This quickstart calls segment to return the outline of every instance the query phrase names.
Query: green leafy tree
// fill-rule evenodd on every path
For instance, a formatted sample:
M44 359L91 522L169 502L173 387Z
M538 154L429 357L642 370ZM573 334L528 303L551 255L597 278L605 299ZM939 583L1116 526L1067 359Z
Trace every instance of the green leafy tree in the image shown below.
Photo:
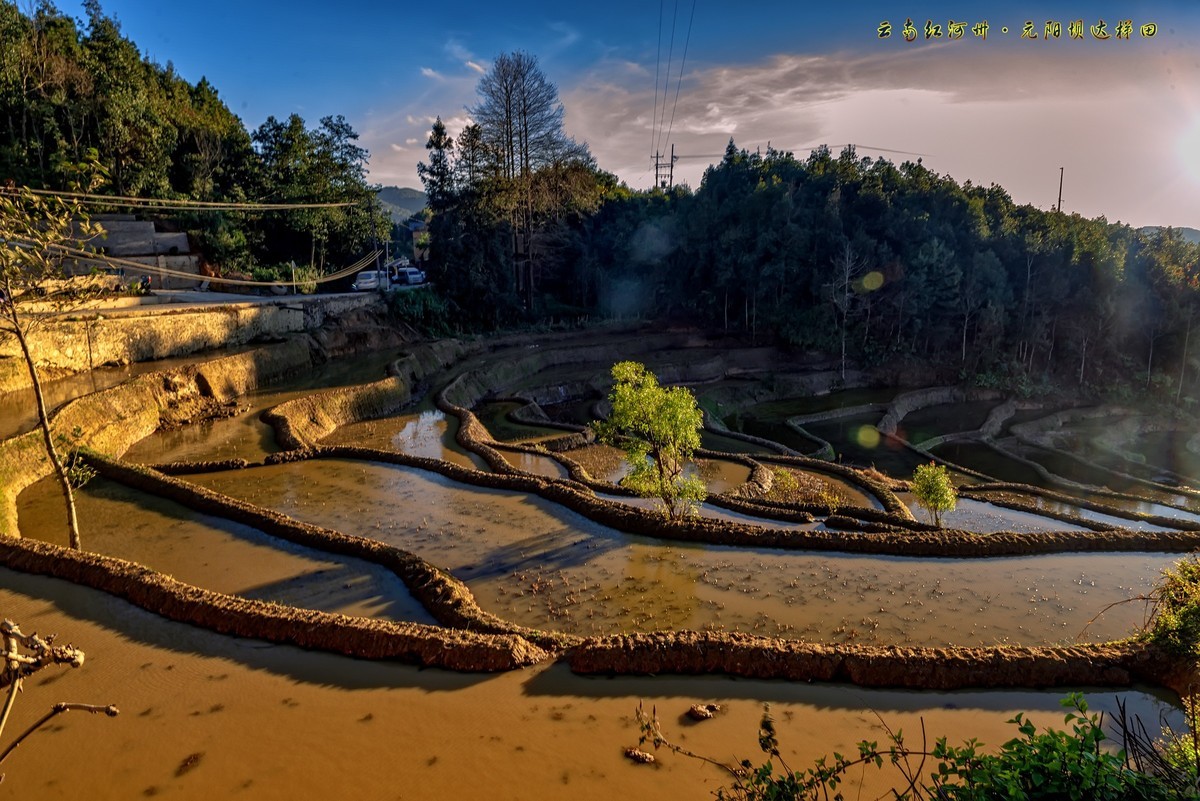
M644 497L661 499L666 514L672 518L680 518L707 495L700 478L686 472L688 461L700 444L699 431L704 420L691 391L683 387L661 387L655 375L638 362L626 361L615 364L612 369L614 385L609 397L612 408L609 420L594 424L602 441L619 445L625 452L631 470L621 483Z
M946 467L932 462L926 465L920 465L916 468L911 483L911 490L921 507L929 513L932 522L938 526L942 526L941 517L943 513L953 511L957 503L957 494Z

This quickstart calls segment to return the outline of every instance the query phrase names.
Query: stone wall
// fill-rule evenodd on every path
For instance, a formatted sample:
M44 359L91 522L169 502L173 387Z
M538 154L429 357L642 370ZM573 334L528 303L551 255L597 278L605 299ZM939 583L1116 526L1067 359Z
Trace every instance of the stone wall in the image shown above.
M162 305L113 313L89 312L42 325L29 339L37 364L57 374L83 371L107 364L125 364L183 356L210 349L235 347L254 342L276 340L290 333L314 330L327 324L356 319L359 324L366 322L368 315L384 315L383 300L372 292L355 295L292 297L253 303L236 303L190 307L180 304ZM17 343L12 337L0 339L0 393L29 386Z
M294 338L287 342L235 354L200 364L145 374L112 388L71 401L54 416L52 431L75 442L115 456L123 453L137 441L153 433L169 415L189 416L189 410L210 402L223 402L287 375L312 367L314 350L307 338ZM16 534L16 497L34 482L51 474L40 429L0 442L0 533Z

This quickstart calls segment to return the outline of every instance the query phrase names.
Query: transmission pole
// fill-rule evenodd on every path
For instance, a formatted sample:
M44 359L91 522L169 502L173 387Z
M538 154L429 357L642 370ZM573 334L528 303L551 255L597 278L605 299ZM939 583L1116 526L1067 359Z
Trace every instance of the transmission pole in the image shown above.
M1060 183L1056 211L1061 212L1061 211L1063 180L1064 168L1060 166Z
M672 142L671 149L671 153L669 159L662 154L656 151L654 156L655 176L655 186L665 190L674 187L673 174L673 169L674 163L678 158L675 154L675 148Z

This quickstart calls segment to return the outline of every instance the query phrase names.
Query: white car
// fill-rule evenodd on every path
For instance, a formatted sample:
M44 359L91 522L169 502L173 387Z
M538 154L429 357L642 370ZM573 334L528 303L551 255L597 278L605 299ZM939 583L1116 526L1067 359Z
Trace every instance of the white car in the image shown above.
M355 281L351 286L352 291L366 291L382 289L386 289L390 286L390 282L387 271L383 270L369 270L358 273Z
M400 267L396 273L395 283L399 284L416 285L425 283L426 279L426 274L421 270L417 268L409 266L410 267Z

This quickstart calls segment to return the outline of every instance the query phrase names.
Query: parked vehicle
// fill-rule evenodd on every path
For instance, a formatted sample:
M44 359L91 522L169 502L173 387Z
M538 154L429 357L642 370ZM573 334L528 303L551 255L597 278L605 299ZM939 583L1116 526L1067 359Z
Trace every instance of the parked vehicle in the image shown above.
M352 291L366 291L384 289L388 289L391 283L387 270L377 270L373 269L358 273L355 281L351 286Z
M425 283L426 279L426 274L421 270L414 267L408 266L399 268L396 273L396 284L416 285Z

